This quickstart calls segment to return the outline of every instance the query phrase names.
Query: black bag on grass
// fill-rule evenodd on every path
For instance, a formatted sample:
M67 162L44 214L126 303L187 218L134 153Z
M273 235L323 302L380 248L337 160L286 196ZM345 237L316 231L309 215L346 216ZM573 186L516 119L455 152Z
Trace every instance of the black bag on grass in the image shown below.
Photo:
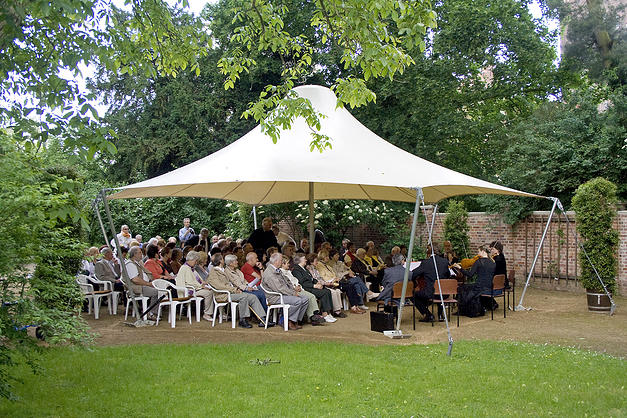
M482 305L480 298L481 292L475 288L474 284L465 284L460 286L458 290L459 312L460 315L471 317L477 317L485 315L485 309Z

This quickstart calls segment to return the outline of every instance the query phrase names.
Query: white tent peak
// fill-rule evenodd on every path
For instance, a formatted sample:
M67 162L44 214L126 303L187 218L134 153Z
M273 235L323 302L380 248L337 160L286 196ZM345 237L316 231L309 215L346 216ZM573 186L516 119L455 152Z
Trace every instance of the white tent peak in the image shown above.
M363 125L345 109L337 106L337 96L327 87L308 85L293 89L299 96L309 99L315 111L324 114L319 133L330 137L332 148L320 152L316 150L310 151L311 131L303 118L296 118L289 130L281 130L276 144L257 126L237 141L214 153L185 166L157 177L121 188L112 198L132 198L173 196L202 197L233 200L256 205L305 200L309 199L309 183L314 183L314 199L360 199L414 202L416 198L415 188L422 188L426 202L435 202L450 196L485 193L518 195L533 197L537 196L474 178L437 165L405 151L382 139Z

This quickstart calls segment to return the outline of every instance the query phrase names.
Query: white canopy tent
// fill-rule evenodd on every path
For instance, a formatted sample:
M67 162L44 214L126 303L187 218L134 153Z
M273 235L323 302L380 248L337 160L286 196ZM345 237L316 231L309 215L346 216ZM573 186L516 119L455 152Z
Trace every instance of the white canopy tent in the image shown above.
M445 198L458 195L488 193L540 197L471 177L437 165L405 151L384 140L365 127L344 108L337 108L337 99L330 89L319 86L302 86L294 89L297 94L310 100L315 110L326 116L322 121L319 133L326 135L331 139L332 148L321 153L315 150L310 153L311 131L302 118L295 120L290 130L281 130L279 141L275 144L257 127L230 145L204 158L160 176L124 187L110 198L135 198L177 196L184 197L202 197L233 200L255 205L309 200L310 184L314 184L313 199L358 199L415 202L417 188L422 188L425 202L434 203Z
M337 107L337 98L330 89L319 86L303 86L293 89L299 96L309 99L316 111L324 115L319 133L330 137L332 148L322 152L310 151L311 130L302 118L296 119L289 130L281 130L278 143L274 145L258 126L238 140L219 151L185 166L151 179L123 187L108 197L112 199L161 197L201 197L239 201L254 205L310 200L310 240L313 241L313 201L317 199L358 199L415 202L415 208L402 296L404 301L420 203L434 203L451 196L488 193L535 197L542 197L471 177L437 165L405 151L389 143L366 128L345 109ZM445 317L449 338L449 354L453 343ZM399 333L403 301L396 326ZM531 271L539 253L544 236L540 243Z

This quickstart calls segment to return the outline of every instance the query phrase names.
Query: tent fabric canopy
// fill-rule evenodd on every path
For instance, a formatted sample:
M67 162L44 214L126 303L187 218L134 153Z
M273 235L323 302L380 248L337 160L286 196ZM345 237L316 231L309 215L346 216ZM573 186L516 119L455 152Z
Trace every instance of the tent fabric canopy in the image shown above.
M415 202L417 188L422 188L425 202L434 203L451 196L482 193L540 197L536 195L516 190L474 178L440 166L405 151L384 140L365 127L345 109L337 107L337 98L330 89L319 86L303 86L293 89L299 96L309 99L315 110L327 116L321 120L321 133L330 137L332 148L322 152L310 151L311 131L302 117L295 119L290 130L282 130L278 142L274 145L258 126L230 145L208 156L158 177L123 187L109 198L188 197L202 197L237 201L257 205L307 200L309 196L309 183L315 183L313 199L355 199Z

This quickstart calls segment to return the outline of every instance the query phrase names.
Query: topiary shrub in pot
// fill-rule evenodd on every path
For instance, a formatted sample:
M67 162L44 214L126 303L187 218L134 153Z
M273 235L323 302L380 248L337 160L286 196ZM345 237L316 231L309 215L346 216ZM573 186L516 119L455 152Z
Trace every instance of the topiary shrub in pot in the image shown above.
M614 219L616 215L616 205L617 201L616 192L617 188L612 182L600 177L591 180L579 186L572 200L572 206L576 213L576 227L582 240L582 244L609 292L613 294L616 288L618 233L613 227ZM584 252L580 251L578 255L580 268L580 282L586 289L588 293L588 306L590 311L610 311L610 301L605 294L604 290Z

